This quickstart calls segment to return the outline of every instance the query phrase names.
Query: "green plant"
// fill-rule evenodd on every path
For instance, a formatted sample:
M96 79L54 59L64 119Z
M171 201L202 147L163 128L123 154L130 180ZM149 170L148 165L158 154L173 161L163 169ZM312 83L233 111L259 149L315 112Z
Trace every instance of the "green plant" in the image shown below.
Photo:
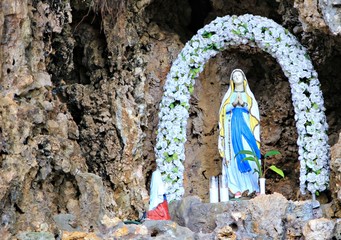
M282 153L276 150L272 150L265 153L263 160L262 158L262 162L260 162L258 157L257 156L253 151L247 150L242 150L236 154L235 157L240 154L243 154L248 155L242 160L245 161L252 161L256 163L257 169L254 169L254 171L258 173L261 178L264 178L266 173L269 169L273 171L283 177L284 177L284 174L282 170L278 168L274 165L268 166L270 167L266 166L266 159L268 159L268 158Z

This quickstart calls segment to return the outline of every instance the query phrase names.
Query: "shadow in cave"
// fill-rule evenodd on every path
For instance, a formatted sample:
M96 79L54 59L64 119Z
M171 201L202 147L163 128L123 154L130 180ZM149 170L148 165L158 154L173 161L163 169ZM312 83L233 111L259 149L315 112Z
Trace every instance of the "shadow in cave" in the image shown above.
M146 8L146 15L149 20L156 23L161 28L166 31L173 32L179 35L182 42L185 43L200 29L218 16L251 14L263 16L271 19L280 24L282 21L282 16L275 9L279 9L280 4L278 2L269 0L263 1L257 1L253 0L249 1L230 1L225 4L219 1L199 0L156 0Z
M156 22L160 27L166 31L173 32L177 33L180 37L180 40L185 43L188 40L195 34L198 29L202 28L205 24L205 20L212 9L210 0L174 0L176 1L168 0L157 0L148 6L146 10L146 14L150 21Z

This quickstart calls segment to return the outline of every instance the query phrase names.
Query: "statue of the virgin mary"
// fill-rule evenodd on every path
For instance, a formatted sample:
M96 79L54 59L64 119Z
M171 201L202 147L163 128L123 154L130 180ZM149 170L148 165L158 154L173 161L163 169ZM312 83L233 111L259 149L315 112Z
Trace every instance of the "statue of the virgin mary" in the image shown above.
M255 162L243 160L246 156L243 154L236 154L243 150L251 150L260 158L260 128L259 111L257 102L249 87L246 77L243 71L239 69L235 69L231 74L229 88L224 97L221 104L219 114L219 136L218 145L220 154L223 159L222 173L223 177L223 181L227 181L228 185L229 191L234 194L236 198L240 197L243 192L247 190L251 193L254 192L259 193L258 174L254 171L257 167Z

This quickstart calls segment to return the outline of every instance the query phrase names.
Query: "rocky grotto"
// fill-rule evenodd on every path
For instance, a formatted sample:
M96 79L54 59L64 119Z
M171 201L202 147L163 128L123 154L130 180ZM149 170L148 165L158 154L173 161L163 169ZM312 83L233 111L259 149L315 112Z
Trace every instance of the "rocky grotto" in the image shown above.
M0 200L0 239L287 239L341 239L341 85L341 1L279 0L91 0L2 0L0 4ZM141 224L134 223L148 207L151 176L157 166L155 152L160 106L166 78L174 61L187 42L202 28L216 18L228 15L241 15L249 13L271 19L289 31L305 47L320 80L328 126L328 142L330 146L330 188L320 193L314 202L310 193L300 193L300 163L298 159L297 132L289 82L275 58L257 48L237 47L222 51L208 61L197 79L190 99L189 116L186 131L184 185L185 192L183 198L169 203L171 221L146 221ZM229 75L234 68L243 68L260 108L262 153L277 148L282 154L270 161L284 171L285 178L268 171L266 194L247 200L209 204L209 177L221 173L221 159L217 148L219 106L229 83Z

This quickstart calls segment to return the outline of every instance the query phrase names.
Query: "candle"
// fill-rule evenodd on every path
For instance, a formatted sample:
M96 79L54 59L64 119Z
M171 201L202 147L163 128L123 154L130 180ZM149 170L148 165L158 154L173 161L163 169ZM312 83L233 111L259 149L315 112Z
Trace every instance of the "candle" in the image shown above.
M210 203L217 203L219 200L218 183L218 178L214 176L213 175L210 179L210 190L209 188L210 196Z
M229 194L227 180L225 175L224 174L219 176L219 183L220 189L219 187L220 193L220 202L224 202L229 201Z

